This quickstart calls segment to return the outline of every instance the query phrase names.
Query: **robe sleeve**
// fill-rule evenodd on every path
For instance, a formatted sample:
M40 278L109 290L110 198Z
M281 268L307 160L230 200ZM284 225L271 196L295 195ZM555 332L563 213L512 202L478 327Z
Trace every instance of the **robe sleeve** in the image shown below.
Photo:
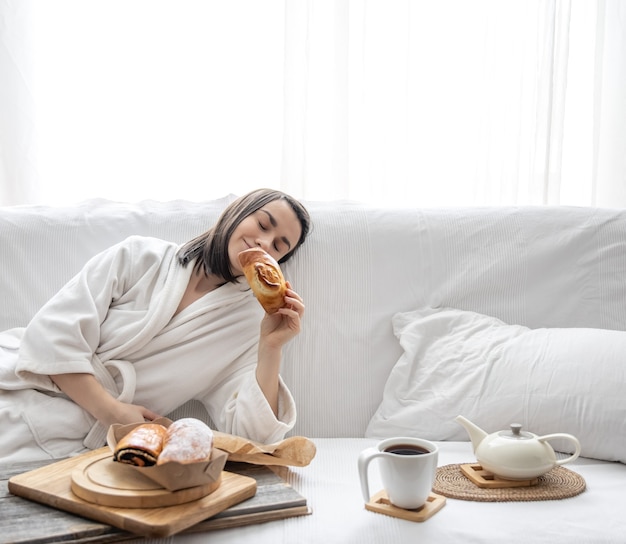
M21 379L40 389L58 391L57 387L48 376L65 373L94 373L92 358L100 342L101 323L105 320L111 303L123 294L130 284L137 280L131 276L146 267L136 267L133 246L143 242L139 237L134 236L92 257L78 274L74 277L42 307L27 326L22 340L16 372Z
M253 364L247 366L239 372L231 376L210 393L199 399L205 406L211 418L220 431L235 435L266 444L270 444L284 439L286 433L292 429L296 421L296 410L295 401L281 377L279 388L278 417L275 416L256 379L256 348L252 357Z

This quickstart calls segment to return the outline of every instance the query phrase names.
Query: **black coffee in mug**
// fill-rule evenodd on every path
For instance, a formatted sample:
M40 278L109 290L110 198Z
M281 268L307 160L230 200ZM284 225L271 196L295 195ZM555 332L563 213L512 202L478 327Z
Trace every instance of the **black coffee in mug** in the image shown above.
M420 455L429 453L429 450L420 446L411 444L395 444L387 447L384 451L388 453L392 453L398 455L403 455L407 456Z

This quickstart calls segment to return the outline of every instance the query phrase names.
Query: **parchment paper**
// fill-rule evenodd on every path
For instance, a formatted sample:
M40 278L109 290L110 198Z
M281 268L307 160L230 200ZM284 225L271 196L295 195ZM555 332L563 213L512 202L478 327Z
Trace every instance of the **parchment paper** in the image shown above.
M230 434L214 431L214 446L228 453L228 461L243 462L262 465L274 465L303 467L308 465L316 454L316 448L313 442L308 438L299 436L290 437L273 444L263 444Z

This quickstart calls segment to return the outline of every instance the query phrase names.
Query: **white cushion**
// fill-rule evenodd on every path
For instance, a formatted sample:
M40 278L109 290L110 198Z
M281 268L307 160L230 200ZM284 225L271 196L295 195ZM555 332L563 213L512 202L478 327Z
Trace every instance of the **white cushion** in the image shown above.
M368 425L366 436L380 438L397 435L416 436L432 440L468 440L467 432L453 419L461 414L489 433L508 428L511 423L521 423L524 429L541 435L558 432L574 434L581 443L583 456L626 463L626 332L586 328L552 328L530 329L523 326L507 324L498 319L478 313L449 308L427 309L395 314L392 321L395 334L404 352L394 367L385 386L382 402Z

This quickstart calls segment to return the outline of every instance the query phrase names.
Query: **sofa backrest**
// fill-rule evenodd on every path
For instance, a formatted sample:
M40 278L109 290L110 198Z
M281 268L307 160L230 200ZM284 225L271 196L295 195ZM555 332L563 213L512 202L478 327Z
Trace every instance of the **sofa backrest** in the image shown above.
M314 437L363 436L368 422L380 402L385 381L402 351L390 327L393 314L426 306L446 306L489 314L505 321L535 327L590 327L626 330L626 211L568 207L417 209L381 209L349 202L306 202L315 224L307 242L284 268L284 273L305 300L306 312L302 333L286 347L282 374L298 404L298 422L293 433ZM209 202L143 202L132 204L93 200L71 208L27 207L0 208L0 329L25 325L36 310L95 253L131 234L143 234L183 242L208 228L233 196Z

